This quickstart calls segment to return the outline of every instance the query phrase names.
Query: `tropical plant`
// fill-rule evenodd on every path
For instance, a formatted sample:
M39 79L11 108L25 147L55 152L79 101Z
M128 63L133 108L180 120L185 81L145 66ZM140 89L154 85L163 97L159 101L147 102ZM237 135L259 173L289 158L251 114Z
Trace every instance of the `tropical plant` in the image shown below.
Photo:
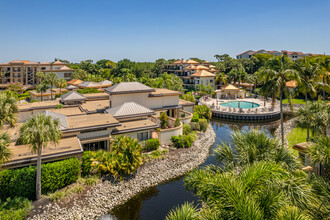
M315 144L312 144L308 147L307 152L313 163L313 164L320 163L322 167L323 165L324 167L323 171L324 170L327 178L330 178L330 137L328 136L322 136L318 138L317 138L315 142Z
M238 87L240 87L240 83L244 78L246 74L245 70L240 60L234 60L231 65L231 70L228 74L228 81L230 82L234 82L234 83L238 82Z
M67 81L64 79L63 78L59 79L56 83L56 87L60 89L59 90L60 96L61 94L61 90L62 88L66 88L67 84Z
M312 97L316 97L317 92L316 88L323 86L318 82L321 72L321 67L317 62L306 57L302 59L297 60L295 64L295 68L298 72L299 79L300 83L298 86L300 91L302 91L305 95L305 102L307 103L308 99L308 95L309 93Z
M198 212L197 207L192 204L194 203L189 203L185 202L182 206L179 206L169 212L165 219L166 220L197 220L198 218Z
M206 120L210 121L212 117L212 113L210 108L208 106L204 105L199 105L195 107L194 113L197 113L200 119L208 119Z
M296 119L296 123L299 127L306 128L307 130L307 136L306 141L310 141L310 130L311 124L313 120L314 116L314 112L311 110L314 110L310 107L310 103L308 102L307 101L304 108L299 108L298 111L298 116Z
M74 71L71 77L73 79L85 80L87 78L88 74L85 70L81 69L78 69L74 70Z
M11 153L10 149L8 149L8 147L10 143L10 135L9 137L8 133L0 133L0 168L2 164L9 160Z
M16 98L11 95L10 95L5 92L0 92L0 128L2 128L4 124L10 124L12 127L17 122L17 118L16 118L15 114L17 111L17 102Z
M176 118L174 125L174 127L177 127L181 125L180 119L178 118Z
M190 92L185 94L184 94L180 97L181 99L195 103L195 99L192 93Z
M160 115L160 119L159 117L160 121L160 124L162 129L165 129L167 127L168 123L168 117L166 113L167 112L162 112Z
M51 98L52 101L53 99L53 86L57 84L58 78L56 74L52 72L49 72L45 77L45 82L48 84L50 84Z
M48 142L56 143L60 140L61 136L61 132L59 129L60 123L58 119L54 119L50 116L47 116L43 114L37 114L28 119L22 126L20 130L21 135L20 138L23 144L30 144L31 151L34 153L37 153L37 167L36 190L36 198L38 201L41 197L41 159L42 149L47 147Z
M37 85L36 90L38 92L40 92L41 97L41 101L43 101L43 93L46 92L48 87L46 83L45 82L41 82Z
M262 78L264 79L264 84L262 88L265 91L271 91L272 95L274 99L278 97L280 98L280 106L281 128L281 135L282 145L284 145L284 139L283 116L283 109L282 101L284 93L289 89L286 86L286 82L295 79L299 81L298 73L292 67L293 65L291 60L287 56L283 55L281 56L277 56L273 58L268 61L263 69L259 70Z

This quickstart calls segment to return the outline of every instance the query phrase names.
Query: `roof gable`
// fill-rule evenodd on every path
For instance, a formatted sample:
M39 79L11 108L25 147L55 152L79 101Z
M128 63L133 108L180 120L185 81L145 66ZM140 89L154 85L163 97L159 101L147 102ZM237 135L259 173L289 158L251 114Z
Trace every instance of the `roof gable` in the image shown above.
M105 91L111 95L112 94L123 94L136 93L153 92L156 90L139 82L122 82L118 84L117 84L106 89Z
M65 94L61 96L61 100L64 101L83 101L87 99L86 97L85 97L81 94L75 91L71 91L71 92Z
M140 115L150 115L154 114L154 111L148 108L138 104L134 102L128 102L116 107L107 109L106 112L112 115L113 117L118 118L123 118L134 117Z

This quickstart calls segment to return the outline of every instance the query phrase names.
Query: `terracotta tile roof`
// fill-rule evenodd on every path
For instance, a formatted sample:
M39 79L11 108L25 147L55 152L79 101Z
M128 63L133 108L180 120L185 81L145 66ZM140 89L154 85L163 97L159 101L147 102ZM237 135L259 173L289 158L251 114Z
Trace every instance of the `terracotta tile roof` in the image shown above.
M287 82L286 83L286 87L292 88L296 88L298 84L296 80L292 80Z
M183 62L185 64L198 64L198 62L193 60L188 60Z
M66 83L72 85L77 85L83 82L82 80L76 79L72 79Z
M53 63L54 64L65 64L63 63L62 62L58 60Z
M255 51L249 54L249 55L253 55L257 53L265 51L264 49L260 49L262 50Z
M190 75L190 77L214 77L216 76L212 73L205 70L200 70L195 73Z
M196 65L196 70L209 70L210 68L203 65L198 65L197 67Z
M246 53L250 53L254 51L251 50L247 50L249 51L246 51L235 56L239 56L242 55Z
M180 59L172 63L175 64L181 64L187 61L183 60L185 59Z
M241 90L235 86L231 84L228 84L228 85L222 88L222 90Z

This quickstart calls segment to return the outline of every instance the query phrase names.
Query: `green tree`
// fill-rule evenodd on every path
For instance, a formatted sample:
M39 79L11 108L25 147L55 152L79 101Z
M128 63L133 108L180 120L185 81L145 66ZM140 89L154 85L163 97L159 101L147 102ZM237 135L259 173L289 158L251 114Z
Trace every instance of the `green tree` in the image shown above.
M298 111L298 117L296 118L296 122L299 127L306 128L307 130L307 136L306 141L310 141L310 131L311 125L314 119L315 113L311 107L309 102L306 102L306 104L304 108L299 108Z
M208 119L206 120L210 121L212 117L212 113L210 108L208 106L204 105L197 105L195 108L194 113L197 113L199 117L199 119Z
M46 74L45 78L45 82L48 84L50 84L51 98L52 101L53 99L53 86L57 84L58 78L56 74L52 72L48 72L50 73Z
M322 167L323 166L324 166L324 170L326 173L326 177L329 178L330 178L330 136L322 136L318 138L317 138L315 142L315 144L312 144L308 147L307 152L307 153L310 157L313 163L313 164L320 163Z
M284 144L283 112L283 108L282 101L284 93L288 90L285 83L293 79L298 79L297 72L293 69L293 65L291 60L287 56L283 55L282 56L278 56L271 59L267 62L265 66L260 72L261 76L264 80L264 84L262 89L265 91L270 91L273 95L274 99L278 97L280 98L280 107L281 127L281 136L283 146Z
M36 91L39 92L40 92L41 96L41 101L43 101L43 93L46 92L48 87L46 83L44 82L39 83L36 87Z
M59 90L60 96L61 94L61 90L62 88L66 88L67 86L67 81L64 79L62 78L58 80L56 84L56 87L60 89Z
M72 79L76 79L83 80L83 81L87 78L88 74L85 70L80 69L76 69L76 71L75 69L71 77Z
M190 92L185 94L184 94L180 97L181 99L195 103L195 99L192 93Z
M160 124L162 129L165 129L167 127L168 123L168 117L166 113L164 112L163 111L160 115L160 119L159 117L160 121Z
M299 79L299 90L303 92L305 95L305 101L307 104L308 98L308 94L309 94L313 97L315 97L317 93L316 89L319 85L317 81L320 76L321 70L321 69L320 65L316 62L307 58L308 57L304 57L303 59L296 60L295 67L298 72Z
M229 73L228 74L228 80L230 83L233 82L235 83L238 82L238 87L240 87L240 83L244 78L246 74L245 70L240 60L234 60L231 65L231 69Z
M165 63L166 65L166 60L162 58L158 59L155 62L155 63L154 67L152 71L153 71L158 78L159 74L160 76L164 68Z
M8 147L10 143L10 135L9 137L8 133L0 133L0 169L2 164L9 160L10 156L11 156L11 152L9 148Z
M47 116L43 114L34 115L25 122L20 129L20 134L21 134L20 138L23 144L30 144L31 151L34 153L37 153L37 167L36 190L36 198L38 201L41 197L41 161L42 149L47 147L47 144L51 142L54 143L58 143L61 138L61 132L59 129L60 123L58 119L54 119L50 116Z
M12 127L17 121L16 115L17 109L17 102L16 98L11 95L9 95L5 92L0 92L0 128L2 128L4 124L10 124Z

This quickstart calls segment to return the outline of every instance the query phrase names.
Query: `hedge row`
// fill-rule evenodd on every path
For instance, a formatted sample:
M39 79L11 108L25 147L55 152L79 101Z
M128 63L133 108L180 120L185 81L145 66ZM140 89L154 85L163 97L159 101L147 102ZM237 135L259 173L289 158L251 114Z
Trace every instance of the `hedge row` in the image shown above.
M4 200L9 197L11 198L16 197L24 197L33 200L35 199L36 189L36 166L31 166L18 169L9 170L5 170L0 173L0 199ZM76 158L72 158L65 160L46 164L42 164L41 169L41 176L42 194L46 194L50 192L53 192L75 182L78 179L80 171L80 161Z

